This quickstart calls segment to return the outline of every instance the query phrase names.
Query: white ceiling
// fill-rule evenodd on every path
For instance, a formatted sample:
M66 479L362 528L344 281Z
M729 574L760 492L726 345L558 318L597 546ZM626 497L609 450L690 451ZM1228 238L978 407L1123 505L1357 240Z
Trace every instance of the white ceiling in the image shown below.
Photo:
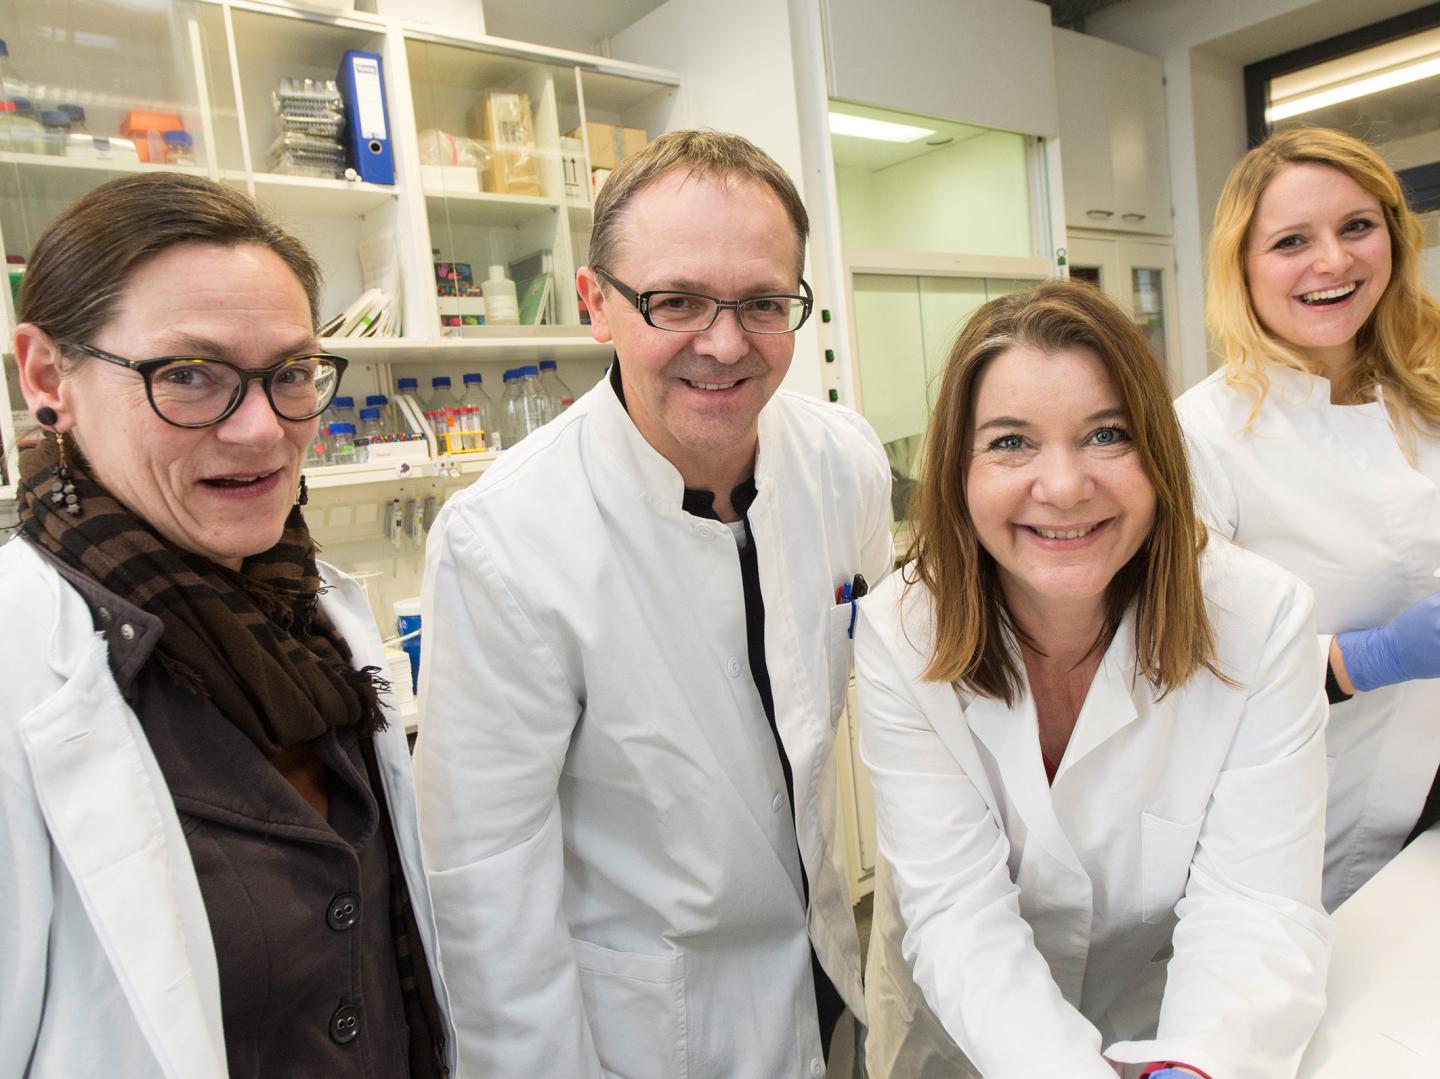
M599 43L634 23L663 4L666 0L485 0L483 5L487 34L594 54Z

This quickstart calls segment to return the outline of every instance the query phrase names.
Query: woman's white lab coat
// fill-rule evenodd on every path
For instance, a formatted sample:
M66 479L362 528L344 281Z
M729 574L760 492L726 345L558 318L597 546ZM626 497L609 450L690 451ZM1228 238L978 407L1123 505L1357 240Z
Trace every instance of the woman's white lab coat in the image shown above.
M856 650L862 752L874 784L881 852L891 866L904 932L904 955L928 1004L981 1074L999 1079L1114 1079L1153 1059L1182 1059L1222 1079L1279 1079L1293 1074L1322 1011L1329 950L1329 921L1320 907L1325 709L1309 592L1299 581L1219 539L1202 556L1204 587L1223 669L1238 685L1202 673L1158 702L1135 668L1133 609L1123 622L1097 670L1052 787L1046 783L1033 700L1027 694L1014 706L920 678L930 653L932 596L918 583L901 600L900 573L863 603ZM872 1028L895 1019L871 1013Z
M0 655L4 707L0 711L0 988L0 1078L53 1079L98 1076L114 1079L221 1079L227 1075L217 968L207 914L174 803L138 720L120 694L86 600L22 538L0 546ZM436 956L434 926L420 854L406 739L398 720L376 738L377 758L417 924L429 957L442 1012L449 1014ZM368 606L355 581L321 564L330 591L321 598L322 608L352 649L355 665L386 665ZM454 1037L445 1029L452 1069Z
M1251 431L1245 431L1253 400L1247 393L1227 386L1218 371L1177 400L1205 517L1215 530L1296 574L1314 589L1321 649L1328 652L1331 634L1381 625L1439 586L1432 573L1440 564L1440 439L1416 438L1417 464L1407 462L1381 402L1341 407L1330 403L1330 382L1279 366L1266 369L1271 386ZM1440 762L1440 680L1420 680L1379 688L1332 706L1327 734L1330 769L1324 899L1332 911L1395 855L1415 823Z

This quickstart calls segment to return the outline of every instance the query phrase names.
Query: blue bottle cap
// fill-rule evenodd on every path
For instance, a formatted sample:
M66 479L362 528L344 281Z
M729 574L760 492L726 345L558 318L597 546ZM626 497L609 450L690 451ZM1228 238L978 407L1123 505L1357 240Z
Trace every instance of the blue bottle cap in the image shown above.
M355 425L350 423L335 423L330 426L330 435L345 434L354 435L355 431Z
M40 115L40 120L42 124L48 127L69 127L71 123L69 115L64 112L57 110L45 110Z
M9 56L8 47L3 39L0 39L0 58L5 58Z
M380 412L379 408L373 408L367 407L361 409L359 414L362 421L366 421L373 420L378 421L380 417Z
M388 398L384 395L367 395L365 401L366 406L373 406L379 408L388 405Z
M538 376L538 368L534 365L526 365L521 368L522 376Z
M72 124L83 123L86 118L84 108L78 105L72 104L58 104L57 109L65 113L70 117Z
M463 374L463 384L474 384L483 382L482 373L471 373Z
M432 378L432 387L451 387L451 379L447 376L437 376Z
M551 370L557 370L557 362L553 359L542 359L539 364L540 371Z
M398 380L398 389L402 392L406 390L418 389L418 379L410 377L403 377Z
M21 96L15 96L9 99L14 112L27 114L33 112L32 102L28 98Z
M353 397L345 396L339 396L333 399L332 406L338 409L350 409L354 407L354 401Z
M189 146L193 145L193 141L192 136L187 131L172 129L164 132L163 137L164 141L167 146Z

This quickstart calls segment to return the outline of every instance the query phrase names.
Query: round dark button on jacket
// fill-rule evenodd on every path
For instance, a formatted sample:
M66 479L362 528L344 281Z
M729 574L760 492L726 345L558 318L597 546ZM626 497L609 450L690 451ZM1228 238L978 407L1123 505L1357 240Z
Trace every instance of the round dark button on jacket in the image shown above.
M336 895L329 905L327 912L327 923L333 930L340 931L351 929L358 922L360 901L359 895L347 892Z
M345 1044L353 1040L358 1036L360 1031L361 1013L359 1007L347 1005L341 1007L334 1013L330 1022L330 1035L333 1041L339 1044Z

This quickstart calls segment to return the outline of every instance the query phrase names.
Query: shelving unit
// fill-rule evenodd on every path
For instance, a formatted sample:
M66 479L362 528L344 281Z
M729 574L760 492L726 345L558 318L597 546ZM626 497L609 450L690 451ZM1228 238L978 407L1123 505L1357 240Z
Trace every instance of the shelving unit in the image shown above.
M178 114L194 138L196 166L178 170L210 177L250 193L306 244L323 268L322 318L335 314L369 286L358 248L365 242L379 255L404 312L399 337L327 339L324 347L352 359L343 391L355 396L392 391L400 374L421 377L479 371L495 397L503 368L551 356L577 392L598 380L612 353L582 325L571 281L587 253L592 213L587 181L582 198L565 195L560 158L561 136L593 120L642 127L653 137L676 125L675 104L682 78L676 72L497 38L452 36L364 13L333 14L255 0L183 0L142 14L118 0L60 7L38 0L0 0L0 20L11 54L0 77L38 88L46 105L70 100L84 105L91 134L116 134L126 110L140 107ZM269 172L268 153L276 133L271 94L281 78L332 79L349 48L380 53L397 177L394 186ZM418 132L432 127L468 135L471 110L489 89L518 90L530 97L540 195L426 187L420 167ZM554 325L465 328L464 337L448 337L441 327L431 261L437 248L445 261L469 262L478 285L491 263L506 264L544 252L552 275ZM0 154L0 248L26 259L43 227L76 197L117 176L171 167L167 165L4 152ZM0 430L7 464L16 456L10 409L23 409L7 347L16 316L7 289L0 305L0 336L5 354L0 383L10 407L0 409ZM321 489L400 481L378 469L363 476L316 476ZM14 496L9 473L0 475L0 503ZM457 474L472 478L485 464L467 460Z

